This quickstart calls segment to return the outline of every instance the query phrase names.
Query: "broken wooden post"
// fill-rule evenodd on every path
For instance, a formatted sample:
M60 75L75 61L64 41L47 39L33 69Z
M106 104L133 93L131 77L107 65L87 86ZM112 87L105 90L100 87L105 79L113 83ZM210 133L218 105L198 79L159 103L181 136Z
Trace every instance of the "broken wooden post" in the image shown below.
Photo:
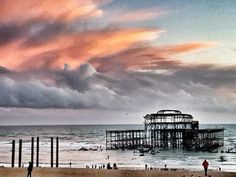
M34 137L32 137L31 142L31 163L34 164Z
M19 154L18 167L21 167L22 153L22 141L20 138L19 143Z
M53 137L51 137L51 167L53 167Z
M36 144L37 142L36 147L36 167L40 166L39 165L39 137L37 137Z
M56 137L56 167L58 167L59 163L59 137Z
M15 159L15 140L12 140L12 156L11 167L14 167Z

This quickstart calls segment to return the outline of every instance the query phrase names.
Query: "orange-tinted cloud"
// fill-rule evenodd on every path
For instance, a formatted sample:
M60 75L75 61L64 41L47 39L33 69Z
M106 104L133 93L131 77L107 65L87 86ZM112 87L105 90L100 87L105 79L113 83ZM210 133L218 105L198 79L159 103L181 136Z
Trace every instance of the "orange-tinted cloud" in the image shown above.
M208 48L213 47L217 44L216 43L206 42L190 42L192 43L188 43L176 45L170 45L162 47L162 51L167 54L170 55L175 54L173 55L180 54L191 52L195 50L204 49Z
M126 22L133 22L149 20L159 16L163 14L164 12L157 8L149 8L145 9L142 9L136 10L129 12L125 12L121 15L117 17L112 20L113 22L117 22L121 23Z
M172 58L176 55L191 52L197 50L212 47L213 43L196 42L174 45L155 47L148 45L149 42L154 40L159 36L162 31L158 29L138 28L134 28L132 29L107 29L69 33L61 33L63 34L53 36L50 31L46 31L51 36L47 37L41 35L32 40L28 36L16 38L15 40L4 45L0 46L0 60L1 66L11 69L26 70L30 69L51 68L62 68L65 63L69 63L72 68L77 68L81 63L90 62L102 71L112 70L114 63L125 69L151 69L170 66L171 65L181 65L181 62Z
M91 31L65 35L59 36L53 39L41 44L35 45L24 45L23 40L19 40L0 47L0 61L1 65L8 68L17 69L25 69L42 68L46 67L49 68L55 68L62 67L64 63L68 63L74 68L78 67L82 63L86 62L90 59L96 57L101 57L122 51L138 43L153 40L159 35L160 31L156 29L149 29L120 29Z
M40 0L20 0L16 1L0 0L1 9L0 14L0 66L15 70L23 70L47 68L62 68L66 62L73 68L77 68L81 63L92 62L93 65L104 71L114 68L114 62L118 65L125 69L137 69L163 67L169 65L179 65L182 63L172 58L176 55L201 49L211 47L211 43L198 42L174 45L155 47L149 43L156 39L162 31L155 28L120 28L113 26L111 29L106 27L94 29L87 29L80 30L81 20L78 24L78 19L83 18L96 17L101 15L103 11L98 5L101 1L87 0ZM120 16L119 20L133 21L152 19L161 13L156 9L145 9L131 12Z
M1 9L0 14L0 23L17 22L25 22L34 19L57 20L68 21L81 17L94 17L101 16L104 12L100 9L99 9L96 2L92 0L35 0L20 0L14 1L4 0L0 0L0 5Z
M173 58L173 56L190 52L194 52L196 50L203 49L211 47L210 43L206 42L207 43L199 42L201 43L194 42L192 43L188 43L176 45L155 47L150 46L146 47L140 47L130 48L126 50L116 54L112 56L108 56L101 58L95 58L89 61L89 62L93 64L101 71L108 71L112 70L112 67L120 67L124 69L164 69L174 67L181 67L185 65L180 61Z

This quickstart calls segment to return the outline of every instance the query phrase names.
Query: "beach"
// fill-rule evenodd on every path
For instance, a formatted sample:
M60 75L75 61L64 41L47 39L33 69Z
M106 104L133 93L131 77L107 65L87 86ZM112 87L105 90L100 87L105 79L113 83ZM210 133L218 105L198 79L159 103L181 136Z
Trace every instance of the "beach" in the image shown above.
M195 177L199 177L199 176L203 177L204 175L203 171L187 171L183 170L177 171L171 171L149 170L119 170L121 169L115 170L108 170L102 169L104 170L96 169L91 169L69 168L34 168L32 173L32 177L181 177L186 176L184 177L189 177L192 175ZM25 168L0 168L0 176L3 177L22 177L27 175L27 169ZM214 177L235 177L236 173L234 172L225 172L213 171L209 171L209 176Z

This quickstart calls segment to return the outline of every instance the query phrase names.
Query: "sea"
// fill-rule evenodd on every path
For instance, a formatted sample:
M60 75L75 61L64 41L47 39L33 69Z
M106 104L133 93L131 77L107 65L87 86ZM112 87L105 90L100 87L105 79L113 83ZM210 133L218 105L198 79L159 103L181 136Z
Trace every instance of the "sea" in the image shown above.
M199 128L225 128L224 147L219 148L217 152L192 152L181 149L171 150L159 150L159 153L154 154L154 155L147 153L143 156L136 150L106 150L105 130L130 129L144 129L143 125L70 125L36 126L0 126L0 166L11 167L12 141L14 139L16 143L15 160L15 166L18 167L19 140L22 139L22 165L26 167L31 158L31 138L39 137L39 165L42 167L50 167L51 149L51 137L54 137L54 166L55 164L55 153L56 149L55 144L56 137L59 137L59 167L70 167L71 162L71 168L84 168L87 166L97 168L104 164L111 163L111 164L116 163L119 168L141 169L144 168L146 163L148 167L157 168L164 168L165 164L169 168L176 168L192 170L198 170L202 169L202 160L207 159L209 163L209 169L216 170L220 168L223 171L236 171L236 153L223 153L221 152L232 148L233 150L236 146L236 124L201 124ZM87 151L79 150L81 149L87 149ZM35 141L34 148L37 146ZM34 153L34 162L36 157ZM221 159L225 159L222 163Z

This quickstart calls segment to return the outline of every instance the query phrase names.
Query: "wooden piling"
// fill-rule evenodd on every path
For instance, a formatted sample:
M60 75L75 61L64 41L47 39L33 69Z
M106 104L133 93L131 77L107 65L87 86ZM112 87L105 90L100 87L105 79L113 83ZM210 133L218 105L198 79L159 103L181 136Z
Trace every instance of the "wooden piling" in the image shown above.
M18 167L21 167L22 153L22 141L20 138L19 143L19 154Z
M36 167L39 167L39 137L37 137L36 143L37 141L36 148Z
M32 137L31 142L31 163L34 164L34 137Z
M56 167L58 167L59 163L59 137L56 137Z
M51 167L53 167L53 137L51 137Z
M12 154L11 167L14 167L15 159L15 140L12 140Z

